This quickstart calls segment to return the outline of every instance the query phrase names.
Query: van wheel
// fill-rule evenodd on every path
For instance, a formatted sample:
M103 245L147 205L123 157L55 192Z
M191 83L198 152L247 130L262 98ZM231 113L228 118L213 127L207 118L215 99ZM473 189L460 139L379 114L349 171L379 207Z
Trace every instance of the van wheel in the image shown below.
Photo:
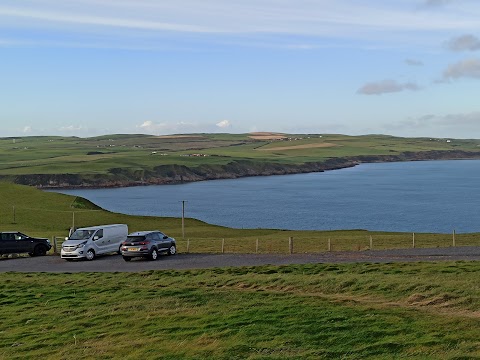
M118 255L121 255L121 246L120 246L117 252Z
M176 253L176 246L172 244L169 248L167 254L170 255L175 255Z
M123 260L129 262L127 261L131 261L132 258L127 256L125 256L124 255Z
M153 261L157 260L158 256L158 252L157 249L153 248L150 253L149 255L149 259Z
M95 252L91 249L86 252L86 259L90 261L94 259L95 257Z
M42 256L46 255L47 250L45 246L41 245L37 245L34 249L32 256Z

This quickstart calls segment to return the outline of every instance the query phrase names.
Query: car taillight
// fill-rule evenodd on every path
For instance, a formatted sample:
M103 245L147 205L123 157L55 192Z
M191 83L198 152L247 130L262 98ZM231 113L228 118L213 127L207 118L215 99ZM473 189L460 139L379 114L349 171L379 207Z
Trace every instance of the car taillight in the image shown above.
M151 242L149 241L142 241L144 242L140 242L139 245L147 245Z

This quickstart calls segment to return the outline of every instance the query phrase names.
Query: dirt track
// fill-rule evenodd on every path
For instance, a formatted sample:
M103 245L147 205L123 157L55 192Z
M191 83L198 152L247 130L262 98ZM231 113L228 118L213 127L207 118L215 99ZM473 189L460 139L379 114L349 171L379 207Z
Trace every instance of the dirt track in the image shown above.
M118 255L109 255L97 258L93 261L80 261L68 262L57 256L8 258L0 260L0 272L14 271L19 272L136 272L150 270L171 270L245 266L298 264L315 263L339 263L372 262L380 263L393 262L434 261L454 261L458 260L475 261L480 261L480 247L451 247L447 248L417 249L407 249L352 252L337 252L314 254L275 255L271 254L179 254L175 256L162 256L155 262L142 259L136 259L127 263Z

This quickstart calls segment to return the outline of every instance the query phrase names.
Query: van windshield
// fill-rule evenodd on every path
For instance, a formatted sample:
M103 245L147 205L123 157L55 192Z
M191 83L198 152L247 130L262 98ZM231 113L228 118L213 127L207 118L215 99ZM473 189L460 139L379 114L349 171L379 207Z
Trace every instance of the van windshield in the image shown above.
M95 231L96 230L77 230L68 238L71 240L84 240L88 239L92 236Z

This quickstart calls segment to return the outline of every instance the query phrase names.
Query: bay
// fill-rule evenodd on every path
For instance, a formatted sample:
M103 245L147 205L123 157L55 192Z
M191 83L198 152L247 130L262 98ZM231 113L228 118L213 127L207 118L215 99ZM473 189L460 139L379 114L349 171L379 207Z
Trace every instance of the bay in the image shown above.
M458 232L480 232L480 221L478 208L480 203L479 181L480 175L480 160L454 160L448 161L434 161L362 164L353 168L317 173L207 181L175 185L166 185L103 189L55 190L59 192L84 197L105 209L126 214L181 217L182 200L185 200L185 216L205 221L209 223L236 228L267 228L301 230L363 229L383 231L428 232L451 233L454 229Z

